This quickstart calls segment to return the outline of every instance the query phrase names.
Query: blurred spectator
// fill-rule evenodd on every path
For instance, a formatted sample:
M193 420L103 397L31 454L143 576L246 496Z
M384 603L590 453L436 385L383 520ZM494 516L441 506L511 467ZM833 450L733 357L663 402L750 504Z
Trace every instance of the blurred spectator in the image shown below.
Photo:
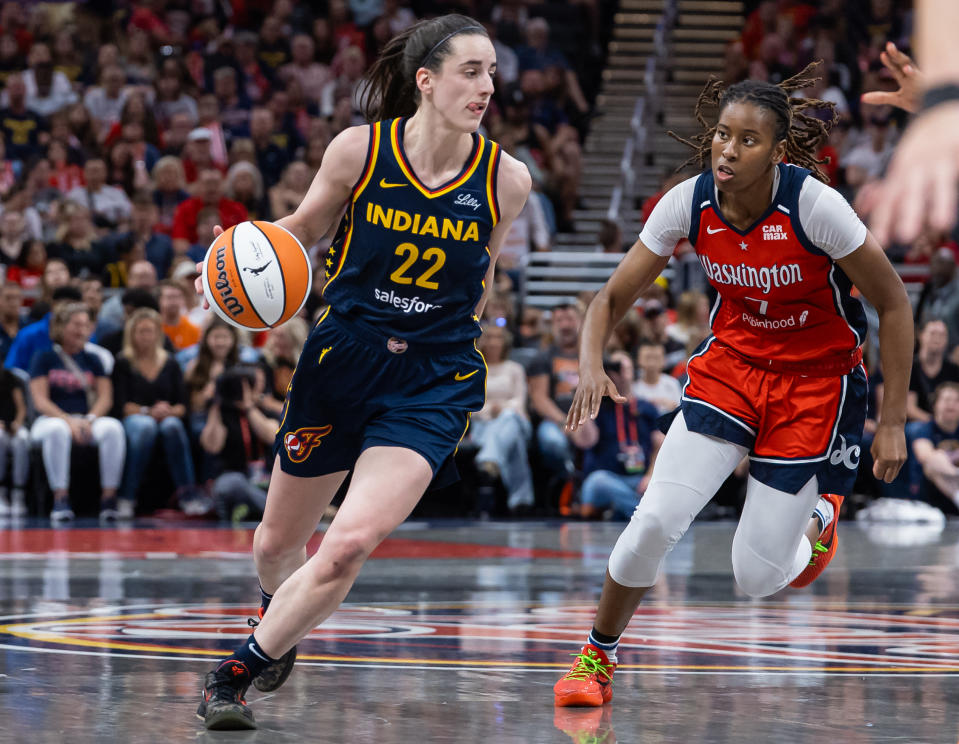
M231 166L227 173L225 188L226 197L242 205L247 210L247 220L269 220L271 216L268 202L265 197L263 181L260 170L254 164L246 162L238 162ZM198 232L198 239L203 242L203 234Z
M123 350L125 323L136 310L145 308L158 313L158 304L156 298L150 291L143 289L127 289L118 295L122 304L124 325L117 330L102 334L98 331L95 335L97 344L107 350L116 358ZM172 354L176 351L169 339L164 335L162 339L162 344L165 350Z
M928 422L932 417L932 401L933 395L940 385L947 382L954 383L959 382L959 367L945 357L950 344L946 323L938 318L929 318L922 323L918 337L918 348L912 367L907 405L907 416L910 421Z
M92 327L89 311L81 303L67 303L57 308L50 326L51 335L56 345L52 349L37 353L30 365L30 390L38 416L31 429L31 439L41 445L44 467L54 498L51 522L70 521L74 516L68 500L70 473L70 457L72 444L95 444L98 448L101 484L101 519L112 520L117 518L116 496L122 473L125 453L125 440L121 423L107 415L112 410L112 384L97 356L83 349Z
M309 166L305 163L300 161L294 161L289 164L284 171L279 183L269 189L269 197L271 217L275 220L292 214L304 199L309 188L311 175Z
M261 173L264 184L268 188L277 183L289 161L287 151L278 146L271 138L275 129L275 121L272 111L265 107L258 107L253 109L251 116L250 131L250 136L255 147L256 163Z
M243 95L253 103L259 103L264 100L270 90L270 80L256 56L256 52L258 39L257 34L251 31L243 31L236 34L234 41L235 45L235 62L240 74L240 88Z
M54 294L58 289L67 287L72 279L67 263L63 260L58 258L48 258L44 266L40 284L41 294L37 305L45 305L48 311ZM78 294L76 300L81 300Z
M543 18L536 17L529 20L525 25L526 43L516 49L520 72L527 70L544 70L549 67L559 67L565 76L566 88L577 109L582 113L588 112L589 107L576 76L562 52L549 44L549 23Z
M243 205L226 198L222 193L223 181L221 173L215 169L207 169L200 173L196 195L182 202L176 209L172 234L175 255L183 255L198 241L197 230L197 220L200 210L206 207L215 207L220 215L220 225L226 229L247 219L247 213Z
M156 82L156 93L154 99L153 108L158 125L164 128L169 128L175 115L180 114L185 115L190 130L196 124L198 117L197 101L183 90L185 75L178 63L171 59L164 62L163 69ZM172 66L167 65L172 62Z
M99 127L97 121L92 118L84 103L77 102L68 108L66 121L70 132L69 136L71 143L82 148L86 154L96 154L99 150Z
M173 247L171 238L167 235L159 232L154 232L154 228L159 222L159 210L154 200L148 192L140 192L133 197L132 204L131 222L129 235L135 244L142 248L136 252L141 253L156 269L157 276L164 277L168 275L173 256ZM125 280L120 286L127 286Z
M497 267L506 270L518 269L531 251L549 251L551 247L551 237L540 195L533 190L523 208L510 227L509 231L503 241L497 261Z
M52 172L49 183L62 193L66 193L77 187L82 187L84 183L83 169L69 158L69 150L66 144L60 140L52 140L48 147L47 156Z
M225 173L225 168L213 161L212 152L212 133L208 128L198 127L190 132L184 147L182 163L186 184L194 191L197 187L196 183L202 170L214 169Z
M22 70L23 65L22 60L16 39L9 32L5 32L0 35L0 86L6 86L10 77Z
M72 276L78 276L82 273L90 273L100 275L107 263L107 257L103 255L99 245L95 243L97 234L89 209L82 204L74 201L68 201L60 208L59 225L54 243L48 245L48 255L53 258L59 258L66 262Z
M578 348L581 323L581 311L576 304L563 304L553 307L551 315L552 345L528 367L530 405L539 420L536 431L536 440L545 465L551 473L562 478L568 478L573 472L572 451L564 430L567 412L579 379L578 368Z
M132 85L152 85L157 78L157 68L155 55L150 42L150 37L144 30L134 27L130 27L127 32L124 59L124 65L128 82Z
M186 255L194 262L202 262L205 258L207 252L212 241L214 240L213 233L215 226L219 224L220 218L218 210L214 207L205 207L199 211L197 218L197 242L190 247Z
M272 79L276 72L291 59L289 44L283 33L282 21L277 17L269 14L264 20L258 32L259 41L258 46L257 57Z
M102 69L100 76L100 85L89 88L84 96L83 105L92 120L96 122L100 131L105 134L113 124L119 121L126 95L125 87L126 75L122 67L118 65L111 65Z
M103 282L100 276L88 276L81 279L80 286L82 301L89 311L92 320L95 327L99 311L103 303Z
M227 139L232 137L245 136L249 130L249 118L250 114L249 103L240 97L236 69L224 66L215 70L213 76L213 91L219 105L219 119Z
M159 288L159 312L162 323L162 331L171 341L176 350L181 350L194 345L200 341L200 329L191 323L185 314L186 302L182 285L171 279L160 281Z
M328 17L333 38L337 48L341 50L351 46L355 46L365 53L365 35L354 22L347 0L330 0L328 7Z
M530 509L534 503L533 483L527 452L532 429L526 413L527 383L525 372L520 364L508 358L511 344L511 335L503 326L487 325L480 339L479 347L485 358L488 369L486 401L482 409L471 416L470 439L480 447L475 459L482 478L478 500L479 510L488 514L493 511L492 486L499 479L507 491L507 508L514 514Z
M35 112L27 108L27 91L22 74L13 74L8 79L7 85L0 97L0 129L3 135L7 156L14 160L27 161L42 154L42 148L46 141L48 129L46 122Z
M196 119L186 112L180 111L171 115L168 125L164 128L162 139L161 156L173 156L179 158L189 140L189 135L196 127Z
M118 501L118 510L121 518L133 517L137 493L143 476L158 440L162 443L166 465L176 488L180 493L196 484L189 440L184 425L187 398L181 370L173 356L164 349L164 334L158 312L142 307L132 312L125 325L123 347L113 371L114 401L115 415L122 420L127 442L127 459Z
M933 398L933 418L916 428L913 441L913 451L922 471L920 499L942 510L946 515L959 516L959 445L959 383L947 382L936 388Z
M28 108L41 116L47 117L78 100L68 79L63 73L54 70L52 54L48 45L42 42L34 42L27 59L28 68L23 74L23 79L26 89L26 102Z
M940 247L934 252L929 264L929 278L923 288L918 301L915 314L920 321L930 318L939 318L946 324L949 334L949 347L954 350L959 342L959 276L957 270L955 254L947 247Z
M15 263L19 257L25 240L27 238L25 221L22 213L14 210L6 210L0 216L0 261L3 265L4 275L7 268Z
M8 282L0 286L0 360L5 360L15 337L25 325L25 319L21 313L21 307L23 292L19 284Z
M709 305L708 298L703 293L695 291L686 291L678 298L676 311L677 315L676 321L666 327L666 332L669 337L686 347L691 344L696 345L709 334Z
M600 228L597 237L598 242L597 251L604 253L612 253L617 254L625 252L622 231L617 222L609 219L603 219L600 224Z
M0 133L0 199L6 198L11 192L23 173L23 164L21 161L8 158L6 154L5 138L1 130Z
M66 194L66 198L88 208L93 214L93 218L98 226L114 229L126 226L131 214L131 204L129 198L123 190L107 184L107 164L102 158L92 157L86 161L83 168L85 183L84 187L77 186Z
M537 349L542 345L544 333L542 309L534 306L523 306L517 328L517 332L514 345L516 348Z
M277 88L273 90L267 105L273 114L274 120L274 128L272 136L272 141L285 151L291 161L299 148L304 144L304 137L297 125L297 117L289 107L289 96L286 90ZM316 119L308 123L314 125L322 120Z
M220 104L217 96L211 93L204 93L197 98L198 114L197 129L206 130L210 135L209 148L209 156L215 166L224 170L228 162L227 156L229 143L234 135L220 123ZM188 182L191 180L188 173Z
M209 405L213 402L216 378L226 370L235 366L239 357L239 333L235 327L217 318L213 318L202 334L197 356L187 364L185 378L189 395L189 407L194 425L198 422L201 429L206 422L206 415ZM199 433L199 428L194 428L195 433Z
M571 436L573 443L584 451L583 472L585 476L580 495L579 515L588 519L600 517L609 509L615 518L628 520L646 489L657 454L665 436L656 427L658 413L650 403L634 397L631 390L632 365L626 353L618 352L615 357L604 361L605 370L621 394L629 399L627 403L618 403L604 396L595 420L588 418Z
M643 339L662 345L665 351L665 370L670 370L685 359L685 345L668 334L667 329L669 322L669 316L663 304L657 300L651 299L645 301L643 305L644 331Z
M266 386L264 396L259 402L260 407L269 415L280 417L289 385L303 346L309 333L309 327L302 317L295 317L279 327L271 328L267 333L267 340L262 350L260 365L264 370Z
M319 100L320 115L326 117L333 116L338 101L344 98L349 100L350 110L354 116L361 116L363 105L360 95L360 86L366 64L364 53L359 46L348 46L339 52L333 62L333 73L335 77L323 86Z
M257 396L255 377L246 370L234 369L221 373L216 379L216 395L209 407L199 439L203 452L215 462L215 478L212 489L218 515L223 521L261 517L265 504L269 474L264 465L264 459L268 456L280 422L264 414L255 402Z
M646 401L653 405L661 415L667 413L679 406L681 395L679 381L663 372L666 364L665 348L662 344L646 339L641 339L637 355L638 377L632 384L632 392L637 399Z
M102 306L98 317L97 336L101 337L123 330L126 318L121 294L117 293L111 296ZM153 293L157 285L157 273L153 264L146 260L140 260L132 263L127 270L127 278L126 285L128 289L138 289Z
M315 61L315 46L312 38L307 33L298 33L293 36L291 44L292 61L279 69L280 78L287 81L294 79L298 82L305 96L314 101L318 101L325 87L333 77L330 68Z
M171 235L173 230L173 224L176 208L183 202L190 198L190 194L185 190L185 178L183 164L179 158L172 156L164 156L157 163L154 169L155 188L153 192L153 198L158 210L155 231L167 235Z
M23 243L21 251L15 264L7 270L7 284L13 284L33 293L40 288L42 276L47 262L47 253L44 243L39 240L28 240ZM31 299L27 304L33 303Z
M24 426L27 414L23 381L15 374L7 369L1 369L0 374L0 484L5 484L7 480L7 465L9 460L12 466L11 479L11 490L5 485L0 485L0 518L11 517L18 518L26 516L25 489L29 475L30 460L29 445L30 441L28 428ZM3 292L0 288L0 313L2 313Z

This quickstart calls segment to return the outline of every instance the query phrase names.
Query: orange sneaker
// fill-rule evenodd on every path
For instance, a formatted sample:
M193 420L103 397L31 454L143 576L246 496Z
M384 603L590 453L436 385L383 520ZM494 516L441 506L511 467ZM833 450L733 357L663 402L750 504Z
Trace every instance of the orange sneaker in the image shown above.
M604 651L591 644L586 644L580 653L573 655L576 659L569 672L554 685L555 705L560 707L575 706L598 707L612 700L612 692L611 679L617 665L609 661Z
M799 576L789 584L795 588L802 588L813 582L822 572L833 558L838 546L838 534L837 529L841 505L844 497L837 494L824 494L821 496L832 504L834 513L833 518L823 531L813 548L812 556L808 565Z

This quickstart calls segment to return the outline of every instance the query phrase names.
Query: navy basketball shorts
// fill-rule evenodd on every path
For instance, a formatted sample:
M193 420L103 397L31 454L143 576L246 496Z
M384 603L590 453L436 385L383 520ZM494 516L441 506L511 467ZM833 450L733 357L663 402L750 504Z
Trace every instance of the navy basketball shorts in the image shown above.
M435 475L452 457L467 428L470 414L484 406L487 368L483 358L473 342L419 345L382 334L373 327L335 314L328 309L313 329L303 349L290 384L274 446L274 458L279 455L282 471L298 477L313 477L351 469L361 452L373 446L403 447L423 455Z

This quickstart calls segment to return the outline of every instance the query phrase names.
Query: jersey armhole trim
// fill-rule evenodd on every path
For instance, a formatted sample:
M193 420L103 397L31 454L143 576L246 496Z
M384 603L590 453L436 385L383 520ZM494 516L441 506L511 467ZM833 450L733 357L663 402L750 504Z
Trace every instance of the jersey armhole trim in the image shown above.
M374 171L379 149L381 126L381 122L374 122L370 127L370 136L367 150L365 167L362 174L354 186L351 192L351 199L355 201L360 195L368 184Z
M501 215L498 200L497 187L498 189L498 171L499 167L501 150L498 144L490 140L491 152L489 159L487 177L487 196L490 208L492 223L494 227L500 222Z

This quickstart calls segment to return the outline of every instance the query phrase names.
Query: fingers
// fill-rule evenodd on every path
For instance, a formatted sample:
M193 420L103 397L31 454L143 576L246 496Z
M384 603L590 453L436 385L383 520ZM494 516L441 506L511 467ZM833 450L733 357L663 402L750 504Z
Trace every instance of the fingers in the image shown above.
M861 102L873 105L890 105L900 107L900 97L898 93L886 91L870 91L861 95Z
M937 231L948 231L953 227L956 218L957 190L957 181L956 164L948 159L939 159L933 168L930 179L933 183L929 213L929 225Z
M567 414L566 427L566 431L573 432L579 427L581 416L581 411L584 394L583 389L577 389L573 402Z
M213 233L214 237L217 237L224 232L224 230L221 225L215 225L213 229Z
M873 474L876 479L888 483L892 483L898 475L903 465L905 460L880 459L875 461L873 468Z
M926 205L928 201L930 185L927 174L914 167L910 172L904 175L904 180L898 189L897 208L899 218L896 224L895 236L899 243L910 243L920 235L926 219Z
M627 399L625 396L621 395L615 385L610 380L604 392L617 403L626 403ZM598 405L597 407L597 413L598 411ZM593 417L595 418L595 413Z

